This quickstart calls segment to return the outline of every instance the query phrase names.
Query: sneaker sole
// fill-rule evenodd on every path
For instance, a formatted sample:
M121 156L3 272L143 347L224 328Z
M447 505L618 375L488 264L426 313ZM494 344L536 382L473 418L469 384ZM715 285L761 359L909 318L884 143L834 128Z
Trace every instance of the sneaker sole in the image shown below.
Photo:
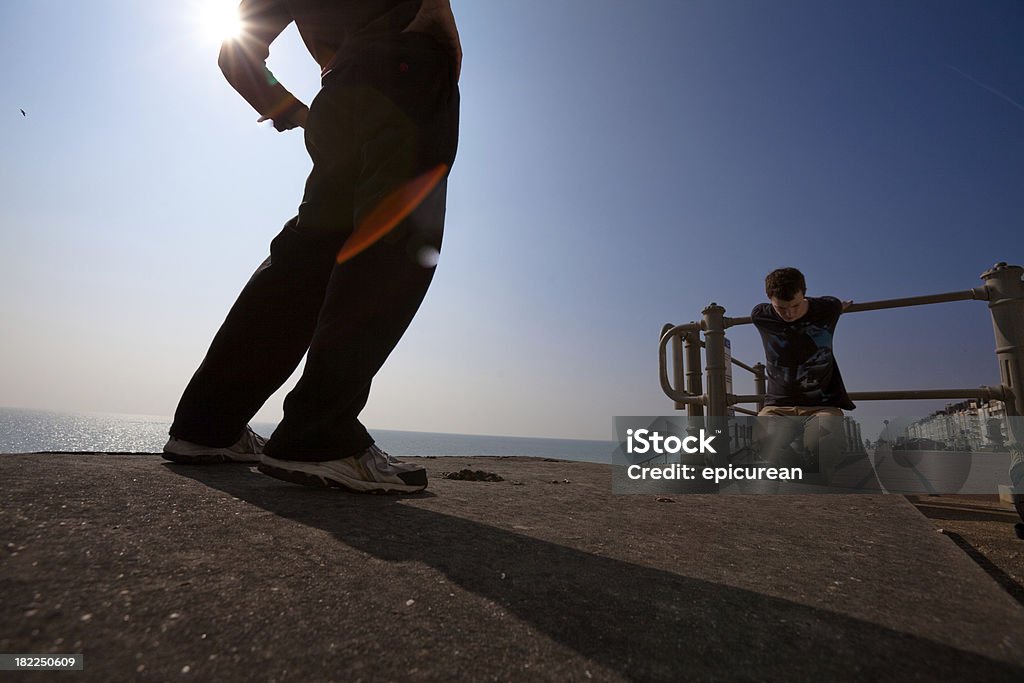
M162 457L177 464L200 465L246 463L251 465L259 462L259 455L250 456L244 455L233 456L217 453L209 453L190 455L167 452L163 452Z
M305 486L321 488L338 488L358 493L387 494L402 494L422 492L427 486L427 482L420 485L412 485L383 482L372 482L345 477L336 473L324 474L316 474L293 469L288 469L263 462L256 467L260 472L281 480Z

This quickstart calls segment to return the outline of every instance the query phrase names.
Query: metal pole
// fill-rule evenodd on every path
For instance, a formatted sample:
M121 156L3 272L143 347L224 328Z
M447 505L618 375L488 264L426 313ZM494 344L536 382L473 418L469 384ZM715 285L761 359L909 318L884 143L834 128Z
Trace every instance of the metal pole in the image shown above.
M1024 283L1022 279L1024 268L1015 265L1011 266L1001 262L980 276L989 292L989 306L992 317L1001 382L1008 390L1006 400L1007 416L1020 416L1024 411ZM1018 435L1017 442L1024 442L1024 435Z
M686 372L686 392L694 396L703 396L701 357L701 344L698 331L686 333L684 338L685 342ZM693 402L688 404L688 417L703 417L704 407L702 403Z
M750 366L735 358L730 358L730 362L734 365L754 374L756 374L755 368Z
M725 309L713 302L702 311L704 318L707 388L708 416L726 417L728 405L728 398L726 394L725 339L724 317Z
M966 300L987 300L986 288L981 287L970 290L914 297L868 302L854 303L843 313L848 313L932 304L943 303ZM751 317L726 318L724 327L729 327L748 324L752 322Z
M671 344L673 363L673 388L678 389L683 386L683 370L682 341L679 335L672 335ZM661 330L660 339L675 326L671 323L666 323ZM678 410L682 409L686 404L679 401L674 401L674 408Z
M703 401L703 397L690 395L680 387L672 385L672 380L669 376L668 369L667 346L670 341L674 341L675 337L697 331L701 326L697 323L690 323L686 325L680 325L669 328L667 327L659 342L658 354L659 362L659 379L664 393L675 401L686 404Z
M982 386L974 389L943 389L849 392L848 396L852 401L881 400L911 400L934 399L996 398L1001 399L1005 393L1001 387L990 387Z
M684 373L685 369L683 351L683 344L681 335L675 334L672 339L673 375L674 379L673 384L676 387L684 387ZM677 401L673 404L676 410L682 410L687 404Z
M853 401L883 400L963 398L971 398L1002 399L1007 392L1001 387L983 387L972 389L946 389L858 392L849 392L849 396ZM763 395L732 395L731 400L733 404L756 403L763 400Z
M757 410L760 411L764 406L764 397L766 393L766 366L760 362L754 365L754 369L755 393L762 398L757 403Z
M1024 283L1022 279L1024 268L1000 262L980 276L988 293L989 306L992 317L1001 381L1005 389L1005 400L1011 455L1009 474L1015 493L1013 499L1019 515L1024 519L1024 427L1022 415L1024 411Z

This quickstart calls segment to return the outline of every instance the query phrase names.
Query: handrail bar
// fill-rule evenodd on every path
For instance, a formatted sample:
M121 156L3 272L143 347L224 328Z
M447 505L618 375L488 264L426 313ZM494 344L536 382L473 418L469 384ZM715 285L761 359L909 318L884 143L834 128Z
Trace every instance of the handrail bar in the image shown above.
M967 300L989 300L989 292L984 286L968 290L930 295L857 303L853 303L843 313L877 310L892 308L907 307ZM751 324L752 320L750 316L745 317L725 318L725 324L726 328L740 325Z
M759 373L754 368L734 358L730 358L731 362L741 368L748 371L756 376Z
M734 358L730 358L731 362L741 368L746 370L752 374L758 375L758 371L754 367L750 366L739 360ZM703 340L699 340L698 343L701 349L706 348L706 344ZM674 330L674 327L665 333L672 334Z
M671 339L676 336L682 337L686 334L700 331L701 327L700 323L693 322L674 326L665 330L659 342L659 377L662 388L666 395L678 403L703 403L703 397L690 394L684 390L673 387L668 376L666 346Z
M668 328L662 336L659 346L659 371L661 383L664 392L676 401L682 403L693 403L701 401L702 397L692 395L684 390L673 388L668 377L667 358L665 348L673 336L682 336L688 333L700 330L700 323L690 323L683 325L679 325ZM756 376L760 374L758 370L734 358L730 358L732 363ZM701 348L705 346L704 342L700 341Z
M991 387L983 386L972 389L947 389L852 392L848 393L850 400L879 400L936 399L946 398L951 399L964 399L968 398L1005 400L1007 392L1005 387ZM758 403L766 397L762 395L729 395L729 403Z
M938 398L955 399L977 398L982 399L997 399L1004 400L1006 391L1005 387L980 387L972 389L947 389L859 392L854 392L847 394L853 400L890 400L902 398L911 399L934 399Z

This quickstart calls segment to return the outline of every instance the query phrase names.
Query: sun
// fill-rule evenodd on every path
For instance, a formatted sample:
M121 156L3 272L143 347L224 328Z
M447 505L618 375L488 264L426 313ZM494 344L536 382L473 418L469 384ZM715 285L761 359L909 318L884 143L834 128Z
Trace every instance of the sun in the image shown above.
M203 0L197 8L196 18L200 29L205 39L210 41L219 43L240 36L242 29L242 24L238 10L238 0Z

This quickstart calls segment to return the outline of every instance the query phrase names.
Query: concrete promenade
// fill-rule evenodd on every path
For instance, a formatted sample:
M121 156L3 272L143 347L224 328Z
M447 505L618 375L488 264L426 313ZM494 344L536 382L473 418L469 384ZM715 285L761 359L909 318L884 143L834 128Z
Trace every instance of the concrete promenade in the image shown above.
M29 454L0 456L0 653L84 653L84 671L75 673L0 673L0 680L501 681L1024 681L1024 542L1012 536L1016 514L996 500L863 495L739 496L692 495L612 495L609 465L523 458L423 458L432 479L427 493L411 496L371 496L303 488L264 476L245 465L179 467L155 455ZM505 481L446 480L441 473L465 469L492 471Z

